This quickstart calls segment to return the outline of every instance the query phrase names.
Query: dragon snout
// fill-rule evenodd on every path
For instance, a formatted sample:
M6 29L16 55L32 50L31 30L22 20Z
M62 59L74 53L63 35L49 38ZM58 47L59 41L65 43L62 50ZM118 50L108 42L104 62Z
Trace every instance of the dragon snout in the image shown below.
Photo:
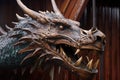
M102 42L100 43L105 44L106 42L105 38L107 37L103 34L105 33L103 33L99 30L98 30L94 33L93 34L94 38L95 36L95 41L98 42Z
M105 40L105 36L104 33L97 29L97 28L94 27L89 30L85 30L81 29L80 32L80 39L79 40L82 45L82 48L93 49L98 50L102 50L102 49L106 42Z
M102 42L104 45L106 42L105 37L97 36L96 37L96 41L98 42Z

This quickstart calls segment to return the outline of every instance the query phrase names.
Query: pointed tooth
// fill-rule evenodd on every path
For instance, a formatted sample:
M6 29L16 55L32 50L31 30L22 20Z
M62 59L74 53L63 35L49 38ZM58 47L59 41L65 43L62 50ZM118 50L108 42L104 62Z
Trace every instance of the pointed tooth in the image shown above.
M26 18L22 17L16 13L16 18L17 16L18 20L22 20Z
M59 75L61 71L61 67L59 65L58 69L58 73Z
M6 28L11 31L14 29L12 28L7 25L5 25Z
M16 25L19 23L17 22L11 22Z
M63 55L67 55L66 54L63 49L64 48L60 47L60 53L62 53Z
M94 65L94 69L98 69L97 68L99 64L99 60L100 62L99 58Z
M48 9L46 12L47 13L49 13Z
M51 14L54 14L53 10L52 12L51 10Z
M73 62L72 61L70 57L68 58L69 62Z
M17 69L14 69L13 71L16 76L17 73Z
M75 53L75 55L79 53L80 51L80 49L77 49Z
M75 64L73 65L78 66L81 64L83 57L81 56L75 63Z
M26 68L22 68L21 76L22 74L23 76L26 70Z
M90 60L88 56L87 56L86 56L88 63Z
M87 67L88 69L92 69L92 67L93 59L92 59L88 62Z
M59 53L59 49L56 49L57 53Z
M0 32L3 34L7 34L7 32L3 30L3 27L2 29L0 25Z
M51 79L52 80L54 80L54 66L53 66L49 74Z

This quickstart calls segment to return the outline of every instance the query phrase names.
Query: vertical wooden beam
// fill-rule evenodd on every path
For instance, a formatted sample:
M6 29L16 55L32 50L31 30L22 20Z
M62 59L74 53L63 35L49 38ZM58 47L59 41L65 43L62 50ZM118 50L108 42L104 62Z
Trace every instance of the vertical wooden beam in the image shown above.
M117 36L117 54L116 52L117 56L117 80L119 80L120 78L119 73L120 75L120 53L119 55L120 51L120 48L119 50L120 46L120 18L119 20L120 16L120 9L118 7L117 9L117 15L116 13L117 19L117 33L118 31Z
M75 20L79 20L82 15L82 14L84 11L88 1L90 0L65 0L61 2L59 1L60 2L59 4L57 0L55 1L58 3L58 7L67 19L68 18ZM59 5L60 4L62 5Z
M82 14L84 11L87 4L88 0L77 0L77 1L74 6L74 8L73 8L71 13L69 17L70 18L74 20L79 20L82 15Z
M73 10L75 4L77 0L71 0L69 4L66 9L65 13L64 14L66 18L69 18L69 16Z
M71 0L64 0L62 3L60 8L62 13L64 14L67 9L68 6Z

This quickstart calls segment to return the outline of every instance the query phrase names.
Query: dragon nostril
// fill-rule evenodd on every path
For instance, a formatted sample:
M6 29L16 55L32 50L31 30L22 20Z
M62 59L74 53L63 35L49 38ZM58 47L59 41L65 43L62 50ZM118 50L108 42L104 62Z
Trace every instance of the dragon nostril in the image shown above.
M102 38L100 36L96 36L96 40L98 41L102 41Z
M81 32L86 35L88 34L84 31Z

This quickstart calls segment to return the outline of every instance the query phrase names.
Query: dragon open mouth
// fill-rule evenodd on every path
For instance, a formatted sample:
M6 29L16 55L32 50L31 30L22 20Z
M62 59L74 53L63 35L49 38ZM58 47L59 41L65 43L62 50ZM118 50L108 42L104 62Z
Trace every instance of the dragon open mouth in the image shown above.
M30 16L30 20L29 21L27 16L27 18L22 18L23 21L24 22L24 20L27 19L27 24L23 23L21 22L22 25L28 25L28 28L27 26L21 27L15 30L21 30L26 32L19 40L17 43L17 45L23 44L26 42L30 42L30 44L26 47L17 52L22 54L26 52L31 51L31 53L24 57L25 58L21 61L23 62L26 60L31 58L32 57L36 57L37 55L37 59L35 59L35 64L33 68L38 68L39 65L41 68L52 67L51 63L55 64L54 63L54 62L59 64L61 64L56 66L60 67L58 66L65 66L62 68L68 68L66 69L78 75L81 79L82 80L91 80L96 73L98 72L97 68L99 64L99 57L101 50L102 52L104 47L105 41L105 35L99 30L95 27L93 27L89 30L85 30L81 28L80 27L80 23L77 21L72 20L70 19L66 19L61 13L58 9L56 4L54 0L51 0L51 4L52 2L54 12L48 12L50 11L42 12L43 11L37 12L28 8L19 0L17 0L18 5L19 5L24 12L29 16ZM49 62L50 60L50 65L45 63ZM35 20L31 21L31 18ZM51 77L51 80L53 80L53 77ZM50 70L49 68L48 72ZM19 17L20 18L21 20L21 17Z
M69 45L63 44L57 44L56 48L56 52L61 55L59 57L59 59L63 62L59 65L65 66L63 67L69 70L69 71L78 75L82 78L86 80L87 79L88 79L92 78L94 74L98 73L98 69L97 69L99 65L101 50L91 49L79 48L79 49L75 47Z
M97 71L98 73L97 68L99 64L99 59L100 51L95 50L91 49L77 49L74 47L67 45L61 44L63 45L58 45L57 48L57 52L61 54L63 59L64 59L65 63L69 65L69 68L70 66L73 70L73 72L76 71L74 72L78 71L79 73L79 70L83 70L90 73L97 73Z

